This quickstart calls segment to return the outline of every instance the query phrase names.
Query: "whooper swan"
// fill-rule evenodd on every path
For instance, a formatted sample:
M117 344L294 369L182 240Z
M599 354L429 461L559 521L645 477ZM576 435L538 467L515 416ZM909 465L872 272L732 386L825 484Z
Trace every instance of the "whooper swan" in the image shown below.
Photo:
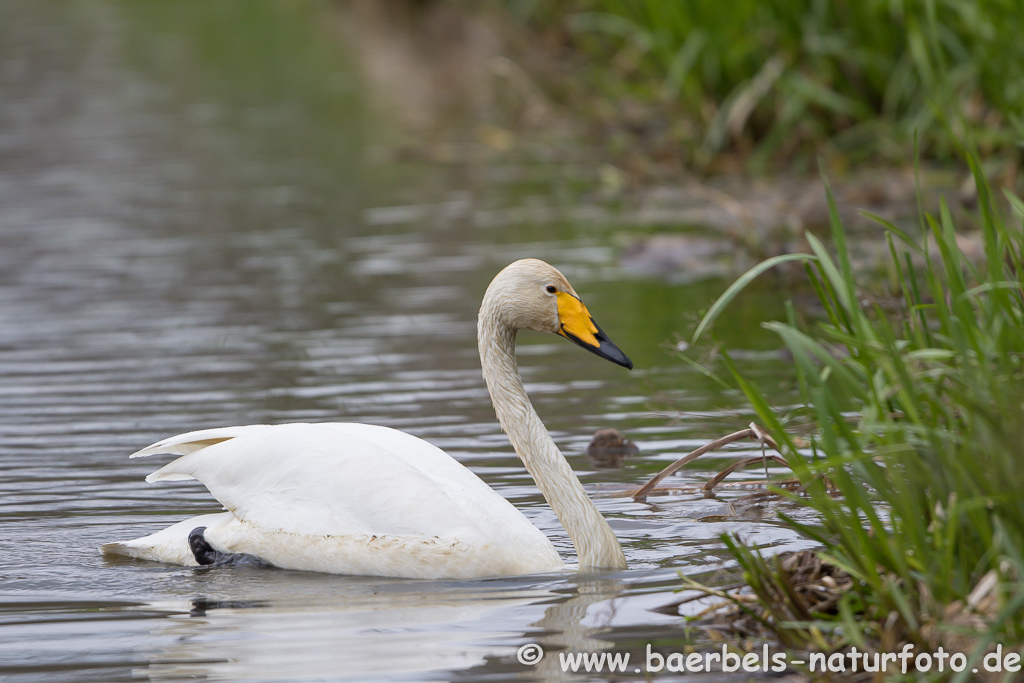
M147 481L198 479L227 510L191 518L144 538L101 545L100 552L184 565L227 563L242 557L285 568L345 574L421 578L466 578L554 571L565 567L550 540L510 503L469 470L435 446L413 436L390 428L352 423L252 425L210 429L174 436L136 452L131 458L169 452L181 456L147 477ZM604 335L562 273L541 260L523 259L504 268L487 287L478 318L478 345L484 377L501 427L575 545L580 569L625 569L626 563L620 544L543 425L524 389L515 359L515 337L520 328L555 333L612 362L631 369L632 362Z

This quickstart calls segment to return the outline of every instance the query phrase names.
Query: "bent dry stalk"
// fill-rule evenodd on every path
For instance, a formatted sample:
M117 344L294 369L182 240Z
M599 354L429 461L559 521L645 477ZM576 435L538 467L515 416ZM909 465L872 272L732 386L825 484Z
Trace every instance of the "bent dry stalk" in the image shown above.
M765 430L752 422L747 429L741 430L712 441L673 462L652 478L638 490L631 494L635 501L643 501L654 491L659 483L685 465L708 453L712 452L734 442L746 439L754 439L774 449L779 455L756 457L744 459L727 467L703 487L703 491L711 491L731 472L751 464L764 462L766 468L765 473L768 480L767 461L771 460L789 468L789 464L782 455L776 442L769 436Z

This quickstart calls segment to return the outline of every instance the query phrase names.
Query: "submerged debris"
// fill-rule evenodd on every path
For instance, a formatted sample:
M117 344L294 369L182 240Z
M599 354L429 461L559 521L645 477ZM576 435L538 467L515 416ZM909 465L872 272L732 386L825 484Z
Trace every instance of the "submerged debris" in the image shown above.
M782 554L747 567L741 582L714 587L683 577L687 596L654 609L661 614L682 614L681 606L700 601L708 606L688 618L691 623L720 638L745 643L770 643L808 655L827 656L831 667L842 675L831 680L856 681L878 681L878 662L879 653L909 652L972 653L969 657L980 658L983 651L988 659L1003 646L978 649L985 644L980 636L1007 605L999 593L999 577L993 569L980 579L966 599L943 605L928 599L918 608L916 625L907 623L896 610L859 618L864 630L857 639L850 639L842 615L849 617L850 604L843 605L843 598L855 588L854 579L847 572L823 558L816 549ZM970 680L1010 680L986 665L987 672ZM865 667L860 669L849 663L859 657ZM898 584L901 580L891 573L886 580ZM916 660L910 672L918 671Z
M770 626L779 622L778 606L785 605L790 614L784 615L791 621L804 621L836 614L839 601L852 585L852 579L845 571L825 561L813 549L777 555L774 560L779 582L774 588L778 593L770 602L751 590L745 582L718 588L708 587L693 581L688 582L686 588L696 593L658 608L659 612L668 613L682 605L699 599L718 598L710 606L696 615L695 620L710 629L728 631L731 635L746 638L778 638L778 633Z
M637 455L640 451L634 442L626 438L614 428L601 429L596 433L587 448L587 454L596 467L604 469L616 468L621 467L623 458Z

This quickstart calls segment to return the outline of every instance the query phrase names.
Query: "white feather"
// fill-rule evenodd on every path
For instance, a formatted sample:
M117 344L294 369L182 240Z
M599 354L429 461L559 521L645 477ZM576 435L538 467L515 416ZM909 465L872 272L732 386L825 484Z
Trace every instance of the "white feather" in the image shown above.
M206 538L218 551L250 553L280 567L351 574L413 576L422 578L527 573L557 569L563 566L549 540L513 506L470 471L430 443L391 428L361 424L323 423L245 426L206 430L171 438L139 451L140 456L166 452L187 453L147 477L147 482L198 478L229 512L213 521L179 524L151 536L121 545L146 549L131 556L182 564L183 551L194 564L185 539L194 527L207 525ZM115 544L104 550L123 554ZM502 539L501 548L494 547L493 539Z

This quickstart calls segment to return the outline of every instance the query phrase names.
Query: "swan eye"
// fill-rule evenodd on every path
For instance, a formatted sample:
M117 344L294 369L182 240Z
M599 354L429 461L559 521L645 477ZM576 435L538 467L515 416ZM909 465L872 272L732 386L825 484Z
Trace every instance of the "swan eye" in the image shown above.
M548 294L555 294L557 293L557 289L554 285L549 285L545 288Z

